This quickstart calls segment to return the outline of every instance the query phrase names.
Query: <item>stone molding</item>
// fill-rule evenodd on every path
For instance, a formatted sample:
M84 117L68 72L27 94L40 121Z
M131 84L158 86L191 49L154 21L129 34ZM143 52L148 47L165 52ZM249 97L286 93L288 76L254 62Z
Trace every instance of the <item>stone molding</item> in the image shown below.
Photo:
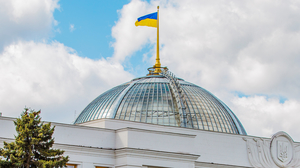
M51 126L58 126L63 127L74 128L78 128L86 130L96 130L100 131L115 132L115 130L113 129L105 128L95 127L82 125L76 124L70 124L62 123L54 122L42 121L45 123L51 123ZM0 120L15 121L17 118L8 117L0 116Z
M1 116L0 115L0 119L3 120L13 121L17 119L15 118L9 117Z
M129 131L133 131L147 133L151 133L158 134L167 135L176 136L183 137L194 138L197 136L193 134L173 133L175 132L159 131L153 130L143 129L128 127L126 128L124 128L116 130L117 134L119 132Z
M56 149L56 148L59 149L66 151L65 152L79 155L94 156L99 157L99 156L103 157L104 156L112 158L114 158L114 150L116 149L110 148L103 148L87 146L72 145L66 144L54 143L53 148ZM4 138L0 137L0 146L2 146L4 141L10 143L10 142L14 142L14 139L8 138Z
M120 148L115 150L116 158L124 157L129 156L141 157L150 158L157 158L170 160L169 159L175 160L186 161L191 161L193 162L197 160L200 156L200 155L184 153L179 153L162 151L152 150L147 149L129 148Z
M96 127L87 126L83 125L71 124L67 124L61 123L51 122L51 126L56 126L63 127L74 128L88 130L104 131L109 132L115 132L115 130L113 129L104 128ZM50 122L46 122L44 123L48 123Z
M79 155L94 156L99 157L99 156L103 157L104 156L112 158L114 158L114 150L116 149L110 148L102 148L87 146L79 146L75 145L61 144L55 143L54 146L54 148L58 148L64 150L66 152Z
M231 165L219 164L211 162L212 163L202 162L197 162L196 160L195 164L195 168L201 168L205 167L206 168L211 168L209 167L214 168L251 168L249 167L241 166Z

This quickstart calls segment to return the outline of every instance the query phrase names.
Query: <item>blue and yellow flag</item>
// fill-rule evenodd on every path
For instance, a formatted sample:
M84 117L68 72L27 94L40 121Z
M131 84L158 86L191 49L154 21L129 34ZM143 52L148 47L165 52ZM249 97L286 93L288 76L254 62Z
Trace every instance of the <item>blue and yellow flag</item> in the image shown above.
M153 27L157 27L157 12L154 13L153 13L140 17L139 17L135 23L136 26L146 26Z

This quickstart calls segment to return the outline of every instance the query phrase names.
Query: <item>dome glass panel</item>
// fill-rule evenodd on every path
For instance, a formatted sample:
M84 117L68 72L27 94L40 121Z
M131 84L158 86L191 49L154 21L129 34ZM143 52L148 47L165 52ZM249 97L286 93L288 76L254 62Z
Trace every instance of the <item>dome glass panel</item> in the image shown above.
M181 127L220 132L246 135L246 132L236 116L234 114L224 103L209 92L198 86L176 77L175 83L163 76L159 75L153 75L134 79L128 83L115 87L108 91L102 94L90 103L75 120L74 124L78 124L103 118L109 118L162 125Z

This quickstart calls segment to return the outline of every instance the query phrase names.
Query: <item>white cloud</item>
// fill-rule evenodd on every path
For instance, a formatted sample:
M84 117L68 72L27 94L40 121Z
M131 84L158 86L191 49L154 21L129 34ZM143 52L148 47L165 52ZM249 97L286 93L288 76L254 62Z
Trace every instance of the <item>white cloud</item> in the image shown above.
M70 24L69 28L70 32L72 32L76 29L75 28L74 24Z
M236 0L230 1L200 1L192 0L152 1L148 2L133 0L120 11L120 18L113 30L113 37L117 40L113 45L115 49L114 59L123 61L147 43L155 44L156 33L152 28L144 27L134 27L134 22L137 17L156 11L156 6L160 4L160 36L162 65L166 66L178 76L197 84L209 90L230 106L240 118L247 118L251 110L244 104L251 103L257 110L252 120L258 122L257 125L265 126L271 123L278 126L269 126L270 130L261 131L259 127L251 128L252 122L243 119L246 130L250 130L251 134L269 136L270 132L274 133L278 131L285 130L294 135L298 133L294 128L299 127L300 114L297 113L300 109L296 104L300 102L300 46L300 2L291 0L243 1ZM255 95L265 95L276 98L281 97L288 99L284 104L274 103L273 99L266 99L260 104L254 103L259 97ZM286 120L281 120L282 114L287 113L285 109L294 109L288 118L290 127L286 127ZM262 115L264 107L270 107L274 113L273 120L266 115ZM250 98L241 98L244 102L237 101L235 97L236 91L250 96ZM154 64L155 48L153 48L153 55L152 59Z
M18 116L24 106L42 109L43 119L52 121L71 122L70 118L76 110L77 114L94 98L102 92L132 78L130 74L124 70L121 64L135 52L148 43L155 44L156 40L156 29L148 27L135 27L134 22L140 16L156 11L156 6L160 5L160 41L162 45L161 52L162 66L167 65L172 72L188 81L195 83L211 91L232 108L245 127L247 132L252 135L267 136L281 130L287 131L295 139L299 141L298 131L299 123L300 83L299 79L300 47L300 2L291 0L241 1L237 0L229 1L202 1L192 0L152 1L148 2L137 0L133 0L119 11L120 17L112 30L114 53L113 57L107 60L103 59L95 60L79 57L74 50L58 42L48 43L44 42L54 25L58 24L53 17L53 10L59 9L58 0L31 0L27 1L17 0L0 0L0 74L0 110L4 116ZM234 96L237 91L250 96L239 98ZM283 97L287 99L284 103L280 103L276 98ZM265 95L272 98L265 97L256 95ZM153 57L156 52L153 47Z
M240 116L239 118L244 125L247 129L248 135L262 136L267 137L271 137L275 132L282 131L289 133L294 140L300 141L300 131L297 123L299 123L299 117L300 101L294 100L288 100L283 103L280 103L279 99L273 98L268 98L264 96L252 96L245 98L247 97L240 98L236 97L232 100L233 106L232 110L236 111L236 114Z
M300 41L300 4L295 1L263 1L254 1L250 2L232 1L229 3L215 3L215 1L178 1L174 0L161 4L160 15L160 38L162 46L161 53L162 64L167 65L177 74L181 76L186 76L196 82L215 90L219 89L222 82L222 88L239 91L249 94L261 93L268 94L279 94L278 89L284 89L279 92L283 96L291 96L298 97L300 90L296 88L300 83L296 81L294 77L299 76L299 57L300 49L298 45ZM113 45L115 49L114 59L119 60L124 60L132 53L138 50L147 42L156 43L156 33L153 28L145 27L134 27L135 18L156 11L157 1L146 2L134 0L120 10L121 17L113 29L112 34L116 41ZM290 88L294 88L292 93Z
M117 63L113 63L104 59L97 60L93 60L86 58L79 57L73 49L69 48L58 42L54 42L50 44L31 42L20 42L7 46L2 54L0 54L0 82L0 110L4 116L10 116L17 117L25 106L37 109L42 109L42 115L44 120L52 121L69 122L73 119L74 112L77 111L77 116L84 107L101 93L115 86L130 80L132 77L129 73L124 71L122 66Z
M58 0L31 0L27 1L19 0L14 0L8 1L4 0L0 0L0 82L0 111L5 116L18 117L25 106L43 110L42 111L43 120L64 122L71 123L76 109L77 116L87 104L101 93L121 83L132 79L132 75L123 70L123 65L103 59L95 60L79 57L76 51L58 42L47 42L47 38L53 27L59 23L53 17L54 10L59 8ZM70 30L72 31L76 28L71 25ZM54 31L60 33L59 28Z
M4 46L8 45L14 41L24 39L22 40L40 39L47 38L52 27L52 25L56 23L53 17L53 13L55 9L59 9L58 0L25 0L27 1L19 0L0 0L0 24L1 22L0 31L0 52L3 50Z

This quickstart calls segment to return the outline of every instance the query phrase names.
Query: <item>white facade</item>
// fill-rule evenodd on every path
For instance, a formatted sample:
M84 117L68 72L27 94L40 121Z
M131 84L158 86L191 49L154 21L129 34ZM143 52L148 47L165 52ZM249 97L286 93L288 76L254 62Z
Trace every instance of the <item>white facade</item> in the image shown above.
M296 143L291 140L288 135L282 132L275 135L272 139L242 135L222 133L184 128L151 124L111 119L101 119L83 123L79 125L51 123L56 126L54 134L55 140L55 144L54 148L65 150L65 154L70 157L69 163L76 164L78 168L95 168L95 166L117 168L144 168L148 167L177 168L228 167L299 167L300 155L300 143ZM3 147L3 141L13 141L16 134L13 122L14 118L0 117L0 125L1 129L0 136L0 147Z

